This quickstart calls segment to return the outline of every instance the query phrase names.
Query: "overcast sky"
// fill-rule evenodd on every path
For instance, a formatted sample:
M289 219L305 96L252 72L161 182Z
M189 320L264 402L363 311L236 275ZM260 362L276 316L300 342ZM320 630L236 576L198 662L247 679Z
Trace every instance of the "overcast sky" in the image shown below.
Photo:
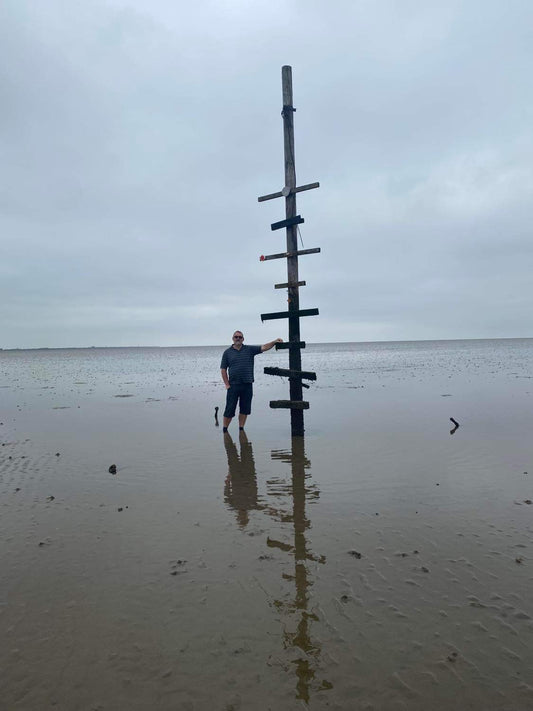
M285 250L285 231L271 232L270 223L284 218L284 200L257 203L257 196L280 190L284 183L281 66L293 66L297 184L320 181L320 188L297 196L304 248L321 247L322 253L300 258L301 308L319 307L321 316L302 319L302 338L310 342L436 339L533 336L533 105L532 101L533 3L529 0L216 0L4 0L0 5L0 347L36 347L225 344L238 327L251 344L287 336L287 321L260 322L260 313L286 309L286 293L272 286L287 279L284 259L260 263L259 256Z

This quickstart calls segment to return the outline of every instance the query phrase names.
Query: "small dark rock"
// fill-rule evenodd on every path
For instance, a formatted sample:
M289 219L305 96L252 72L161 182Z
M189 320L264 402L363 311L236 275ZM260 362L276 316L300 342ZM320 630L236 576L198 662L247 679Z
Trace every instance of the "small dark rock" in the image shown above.
M359 552L354 550L350 550L352 551L349 551L349 554L357 559L361 559L362 558L362 554Z
M60 455L60 453L58 452L54 455L57 457L61 456Z
M533 503L532 500L528 499L527 499L523 501L527 504L530 505Z
M48 496L46 500L49 501L51 501L55 500L55 496L51 495L49 496Z
M119 507L117 510L118 512L122 512L123 511L123 507Z
M116 474L117 468L115 464L111 464L113 465L110 465L108 471L112 474Z

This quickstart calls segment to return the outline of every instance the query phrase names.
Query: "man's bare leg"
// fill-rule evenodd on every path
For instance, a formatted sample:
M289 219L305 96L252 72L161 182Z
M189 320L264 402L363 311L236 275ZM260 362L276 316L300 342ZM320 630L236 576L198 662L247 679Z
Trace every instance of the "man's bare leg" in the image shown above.
M240 429L243 429L247 418L247 415L245 414L239 414L239 425Z
M233 418L223 417L223 432L226 432L229 425Z

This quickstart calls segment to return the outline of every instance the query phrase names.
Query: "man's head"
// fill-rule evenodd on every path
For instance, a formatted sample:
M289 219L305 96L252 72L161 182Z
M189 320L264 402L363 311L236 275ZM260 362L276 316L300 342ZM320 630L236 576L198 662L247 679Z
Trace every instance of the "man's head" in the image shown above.
M238 331L235 331L232 338L233 342L233 345L235 345L239 346L243 344L244 338L243 334L241 331L237 330Z

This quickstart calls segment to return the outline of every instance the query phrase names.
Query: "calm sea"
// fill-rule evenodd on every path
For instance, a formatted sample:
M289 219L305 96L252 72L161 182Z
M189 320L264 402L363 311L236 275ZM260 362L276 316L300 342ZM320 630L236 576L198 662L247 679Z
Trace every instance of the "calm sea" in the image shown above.
M118 386L130 385L134 396L161 394L163 389L198 388L203 392L215 393L220 383L219 368L221 353L226 346L193 347L167 348L98 348L78 349L0 350L0 385L4 391L3 395L27 389L53 389L63 393L78 389L81 394L90 391L106 396ZM489 340L310 344L302 352L303 368L317 372L318 380L312 389L364 387L410 383L414 381L457 379L469 380L480 378L490 381L531 377L533 364L533 339L497 339ZM256 358L256 389L275 389L280 379L262 375L262 366L270 364L287 367L287 352L272 350Z
M533 705L533 602L531 594L533 551L533 339L500 340L315 344L303 351L303 368L318 374L304 396L309 402L305 438L290 439L289 412L269 409L269 400L288 398L288 381L263 374L263 365L287 366L287 353L271 351L257 357L253 411L243 436L232 423L230 436L223 436L213 414L224 405L225 391L219 372L222 347L0 351L0 488L2 585L0 589L0 697L9 709L126 709L130 710L333 709L521 711Z

